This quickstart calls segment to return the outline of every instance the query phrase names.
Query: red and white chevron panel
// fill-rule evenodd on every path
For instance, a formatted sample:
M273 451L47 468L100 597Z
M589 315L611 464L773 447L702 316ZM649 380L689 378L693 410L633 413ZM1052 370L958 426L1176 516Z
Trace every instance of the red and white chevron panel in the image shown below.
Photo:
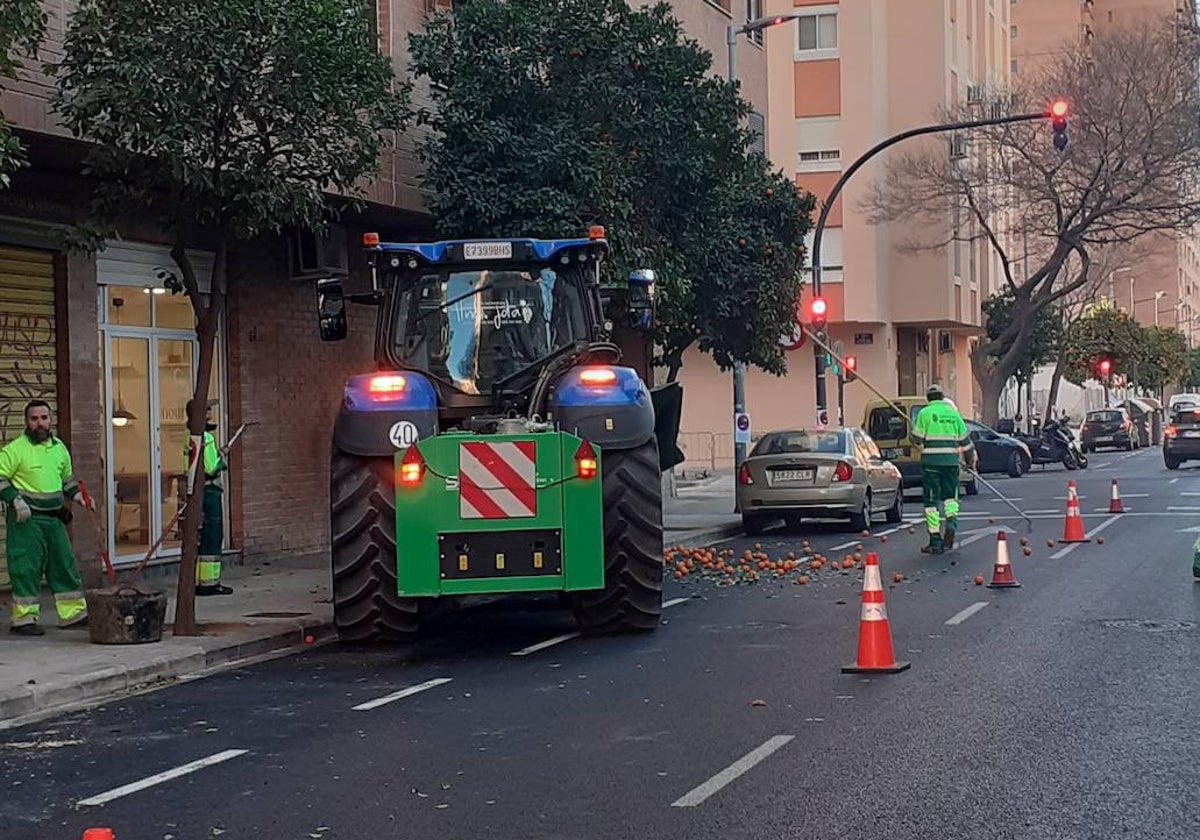
M503 519L536 517L537 502L535 453L537 447L534 441L488 443L482 442L461 443L459 450L459 480L460 516L464 519Z

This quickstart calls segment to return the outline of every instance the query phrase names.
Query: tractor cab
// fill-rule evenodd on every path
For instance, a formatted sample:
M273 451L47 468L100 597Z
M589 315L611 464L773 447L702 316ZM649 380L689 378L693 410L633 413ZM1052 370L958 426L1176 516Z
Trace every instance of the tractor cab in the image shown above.
M535 387L548 369L555 373L580 364L617 364L624 354L620 344L646 340L652 324L656 275L649 269L634 271L625 285L603 284L601 266L609 251L603 228L593 227L586 238L557 240L509 239L423 243L381 243L375 233L363 236L374 278L372 292L346 295L338 278L317 281L321 339L339 341L347 335L346 300L380 307L375 354L380 369L418 371L429 378L438 395L443 428L477 428L484 422L513 414L545 416L545 389ZM649 370L638 371L649 382Z

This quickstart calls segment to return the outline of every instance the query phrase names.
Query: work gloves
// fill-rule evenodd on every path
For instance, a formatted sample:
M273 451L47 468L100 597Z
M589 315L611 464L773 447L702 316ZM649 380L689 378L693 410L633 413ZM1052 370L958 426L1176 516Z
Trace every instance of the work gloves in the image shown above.
M25 523L30 519L32 512L27 502L22 498L18 496L11 503L17 523Z

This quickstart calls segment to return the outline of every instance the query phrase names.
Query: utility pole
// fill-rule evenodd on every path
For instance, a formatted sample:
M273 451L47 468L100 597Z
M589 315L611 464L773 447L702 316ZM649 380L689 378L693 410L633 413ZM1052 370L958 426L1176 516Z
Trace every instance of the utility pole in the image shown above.
M739 34L749 34L796 19L801 16L799 12L763 17L748 21L741 26L731 25L727 26L728 81L736 88L738 82L737 73L737 43ZM734 462L735 474L746 458L747 444L738 440L737 417L745 413L745 387L744 383L745 369L743 362L735 361L733 369L733 377L734 449Z

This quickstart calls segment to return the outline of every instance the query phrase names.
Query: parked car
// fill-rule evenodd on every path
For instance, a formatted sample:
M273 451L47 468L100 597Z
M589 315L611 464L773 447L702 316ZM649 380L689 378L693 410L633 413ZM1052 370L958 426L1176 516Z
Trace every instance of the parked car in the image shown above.
M1138 436L1134 430L1134 424L1126 408L1110 408L1089 411L1081 428L1081 446L1085 454L1094 452L1101 447L1108 447L1134 451L1140 444Z
M1005 473L1014 478L1024 475L1032 467L1032 457L1028 446L1014 437L1002 434L983 424L973 420L964 420L978 456L978 473Z
M794 529L803 518L846 518L856 532L868 528L874 514L883 513L889 523L901 523L903 516L903 498L900 469L883 458L878 447L860 427L778 430L763 434L738 470L736 494L745 532L751 535L759 534L774 520L782 518Z
M1189 460L1200 460L1200 407L1179 407L1173 411L1169 423L1164 430L1162 447L1165 466L1171 470L1178 469L1180 465Z
M911 430L918 413L929 402L922 396L901 396L891 401L908 413L908 419L900 415L886 400L875 400L868 402L864 410L863 427L878 446L884 457L892 462L900 469L904 488L920 487L922 483L920 459L920 448L911 440ZM967 496L978 494L977 481L964 471L961 482Z

